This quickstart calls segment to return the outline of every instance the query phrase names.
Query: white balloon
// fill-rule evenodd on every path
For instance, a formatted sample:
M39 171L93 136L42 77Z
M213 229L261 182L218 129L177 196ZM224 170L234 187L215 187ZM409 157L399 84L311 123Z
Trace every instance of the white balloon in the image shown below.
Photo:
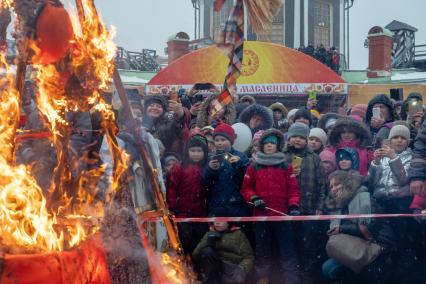
M232 127L234 130L236 134L236 140L234 141L233 148L237 150L237 151L244 152L248 149L251 144L252 140L252 133L250 129L246 124L240 122L232 125Z

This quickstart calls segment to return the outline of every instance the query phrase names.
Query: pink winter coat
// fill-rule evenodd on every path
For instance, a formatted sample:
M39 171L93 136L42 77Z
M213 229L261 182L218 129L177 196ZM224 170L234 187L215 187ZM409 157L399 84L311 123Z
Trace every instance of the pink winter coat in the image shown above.
M424 195L415 195L412 203L410 207L410 209L417 209L426 210L426 192L422 194ZM426 188L426 181L425 183L425 190Z

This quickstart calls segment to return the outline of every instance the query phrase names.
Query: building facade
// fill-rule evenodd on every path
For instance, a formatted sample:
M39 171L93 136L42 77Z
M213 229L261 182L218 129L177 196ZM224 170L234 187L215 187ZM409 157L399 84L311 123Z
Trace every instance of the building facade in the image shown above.
M247 12L246 17L245 33L247 40L255 40L268 41L294 48L311 45L315 47L322 45L325 47L343 47L343 28L344 0L283 0L283 4L272 25L272 29L268 32L264 34L257 34L253 32L247 20ZM214 0L200 0L200 28L202 38L215 38L227 19L230 10L233 5L233 1L228 0L221 11L217 13L213 11L213 4Z

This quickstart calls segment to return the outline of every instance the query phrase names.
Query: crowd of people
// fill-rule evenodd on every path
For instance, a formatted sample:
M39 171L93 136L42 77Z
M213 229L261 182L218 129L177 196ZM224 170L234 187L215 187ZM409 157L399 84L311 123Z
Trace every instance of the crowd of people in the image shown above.
M136 92L129 91L127 95L134 115L141 128L156 170L156 177L165 195L169 209L176 217L312 216L325 215L381 214L416 214L417 217L399 218L374 218L334 219L330 221L178 223L179 236L184 252L192 261L202 283L426 283L426 225L420 214L426 207L425 183L426 130L425 113L422 107L413 112L413 101L423 107L423 97L417 93L411 93L404 102L394 102L385 94L378 94L365 105L359 104L334 112L319 114L315 99L309 98L305 106L290 110L281 102L266 106L257 103L253 96L242 96L237 103L222 105L217 90L210 84L196 84L191 92L169 95L146 95L142 97ZM119 146L127 150L130 158L129 174L135 177L129 180L134 206L138 213L155 210L156 203L151 184L140 158L132 132L128 131L122 109L118 109L117 115L120 131L117 136ZM93 144L86 133L96 133L93 113L77 113L69 119L78 130L71 135L72 146L76 149L84 149ZM22 163L47 163L51 151L44 150L44 159L36 158L41 148L50 149L49 143L41 145L28 145L19 150L18 157ZM252 139L250 147L243 153L233 148L237 136L232 124L245 123L250 130ZM37 180L42 186L51 169L44 165ZM37 112L32 102L23 105L28 117ZM109 161L105 153L103 144L99 153L104 163Z
M424 193L426 127L421 128L424 118L424 112L409 113L408 101L416 100L423 106L422 96L412 93L397 111L395 104L386 94L377 95L366 105L356 105L342 113L330 113L319 115L315 110L316 100L309 100L306 106L288 111L284 104L277 102L268 107L258 104L252 96L243 96L238 103L220 107L217 93L194 91L181 97L180 102L168 101L163 96L146 96L143 123L148 115L154 122L151 132L164 144L163 162L167 202L170 210L178 217L231 217L250 216L375 214L420 213L424 208L426 199ZM426 280L421 272L425 267L425 223L419 218L404 218L386 219L363 218L345 220L293 222L259 222L251 223L215 222L211 224L185 223L179 225L179 234L185 253L191 256L202 280L208 283L333 283L340 280L346 283L421 283ZM232 148L237 135L231 125L240 121L250 128L253 138L250 148L243 153ZM369 259L347 259L339 246L350 247L350 241L359 250L368 250ZM163 124L167 117L176 123Z
M302 52L316 59L326 65L335 72L338 73L340 72L340 56L339 52L337 48L333 46L334 47L327 48L322 45L316 47L316 48L312 45L311 44L305 47L303 45L298 48L298 51Z

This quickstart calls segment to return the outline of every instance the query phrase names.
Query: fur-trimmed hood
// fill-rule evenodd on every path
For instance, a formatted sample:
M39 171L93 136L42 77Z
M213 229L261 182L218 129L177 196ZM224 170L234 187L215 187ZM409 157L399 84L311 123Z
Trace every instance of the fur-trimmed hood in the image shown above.
M257 104L253 104L248 107L240 114L239 121L246 124L247 125L249 125L250 120L254 115L258 115L262 117L263 121L260 127L259 127L254 131L262 130L266 130L272 128L273 124L273 115L272 110L264 106Z
M242 96L239 101L239 102L243 103L248 102L250 106L251 105L256 103L256 102L255 98L249 95L244 95L246 96Z
M260 144L262 144L262 141L269 136L275 135L278 139L278 151L280 151L283 149L284 145L284 137L281 131L272 128L267 130L261 135L260 140Z
M370 125L371 120L372 116L372 110L374 105L380 103L385 105L389 108L390 116L390 120L385 122L390 122L394 121L398 119L398 116L396 112L394 104L388 96L384 94L381 94L377 95L369 101L366 114L366 124Z
M278 110L282 112L284 118L286 118L288 113L288 109L285 106L285 105L279 102L276 102L272 104L268 107L273 111Z
M364 181L364 177L363 177L354 171L346 172L338 171L338 179L342 180L342 188L338 191L336 195L334 195L330 191L325 201L325 205L328 210L333 210L342 209L348 206L348 205L356 194L363 191L368 191L367 187L361 186Z
M344 130L348 130L356 134L356 135L360 141L359 147L364 148L371 144L371 135L369 129L363 124L349 117L342 117L337 120L335 125L330 132L329 137L329 144L337 148L339 143L341 134Z
M317 127L322 129L327 133L326 125L328 120L332 119L336 119L336 120L340 118L342 116L337 113L329 113L322 115L317 124Z
M203 102L203 103L199 112L197 116L197 126L201 128L210 125L209 120L208 122L209 114L209 107L212 101L218 98L220 94L214 94L210 96ZM236 116L236 112L235 107L233 104L229 104L225 106L224 107L224 114L222 118L221 118L224 123L231 125L235 122Z

